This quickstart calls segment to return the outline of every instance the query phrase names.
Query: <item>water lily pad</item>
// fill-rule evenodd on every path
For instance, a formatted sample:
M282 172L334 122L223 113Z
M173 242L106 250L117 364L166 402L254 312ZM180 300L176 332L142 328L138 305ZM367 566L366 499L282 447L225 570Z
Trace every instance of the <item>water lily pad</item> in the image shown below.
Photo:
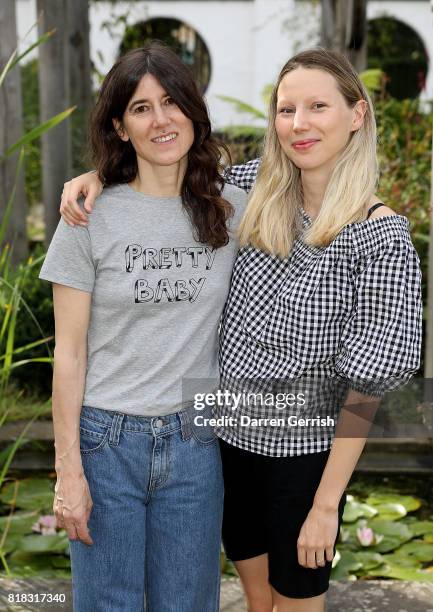
M422 540L413 540L403 545L397 550L395 554L400 557L403 556L409 556L421 562L426 562L433 561L433 543L429 543Z
M18 548L23 537L22 535L16 534L8 534L8 535L5 540L1 549L2 554L7 554L12 552Z
M351 573L353 573L358 570L362 567L362 563L358 560L353 552L345 550L339 551L340 557L335 567L333 567L331 574L332 579L337 580L347 579Z
M55 535L30 535L23 538L22 539L19 546L19 551L25 552L40 553L52 552L53 553L64 553L68 548L68 536L64 533L60 533Z
M433 573L425 570L405 567L400 565L388 564L387 563L381 566L368 571L368 575L372 577L383 577L392 578L400 580L404 580L424 582L429 582L433 583Z
M413 517L408 517L406 520L409 527L415 537L424 536L433 536L433 521L426 521L428 520L420 521Z
M397 536L401 538L402 542L407 541L413 538L413 533L408 525L403 522L386 521L379 519L373 519L369 522L369 526L373 528L375 532L376 532L385 536Z
M344 510L343 518L343 522L348 523L354 522L360 518L371 518L378 514L378 510L367 504L356 501L351 495L348 495Z
M52 563L53 567L58 568L70 569L71 567L71 563L70 558L67 557L62 555L52 555L51 560L52 558Z
M383 555L382 556L383 561L389 565L394 565L398 567L417 568L421 568L421 563L414 557L410 555L399 554L400 550L398 549L392 553Z
M384 562L384 557L380 554L375 552L365 551L354 552L356 558L362 565L362 570L367 570L371 569L380 565Z
M376 508L380 506L391 504L397 504L402 506L405 508L406 512L410 512L419 509L421 505L421 501L413 496L406 495L402 495L390 493L377 493L377 492L369 495L366 501L366 503Z
M407 513L406 508L402 504L398 503L385 503L383 504L379 504L375 507L378 513L381 520L392 520L390 521L398 520L404 517Z
M11 535L19 534L23 535L30 532L33 525L39 517L39 513L37 512L16 511L10 516L4 516L0 517L0 534L2 534L6 528L8 529L7 533Z
M369 552L374 552L383 553L390 552L413 538L413 534L408 525L400 521L384 521L377 518L372 518L367 524L373 531L376 536L383 536L383 539L377 544L370 547ZM339 546L352 550L359 550L361 547L357 537L357 530L365 525L366 521L362 519L354 524L346 524L346 528L350 535L349 539Z
M18 490L16 495L15 504L17 507L22 509L44 511L52 510L54 484L53 480L38 478L27 478L19 481ZM9 505L13 502L15 494L15 482L10 482L3 487L0 496L0 501L5 504Z
M8 557L8 565L13 576L17 577L58 578L70 578L70 571L66 568L59 568L54 566L54 559L57 564L59 555L43 554L36 555L20 551L12 554Z
M401 522L387 521L377 519L373 519L369 522L369 526L378 534L384 536L382 541L377 544L373 547L375 552L383 553L390 552L394 550L413 538L413 534L408 526Z

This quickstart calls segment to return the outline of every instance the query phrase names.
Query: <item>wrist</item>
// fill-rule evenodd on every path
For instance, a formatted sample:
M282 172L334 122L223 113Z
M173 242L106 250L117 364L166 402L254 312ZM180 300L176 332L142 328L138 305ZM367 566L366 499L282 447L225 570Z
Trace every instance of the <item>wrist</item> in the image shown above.
M80 455L79 457L74 459L70 458L67 460L63 459L59 459L55 461L55 469L57 476L62 478L70 476L75 477L79 476L83 474L83 468L82 463Z
M342 496L338 497L334 495L325 495L317 492L314 498L313 505L316 508L321 511L332 512L338 511L338 509L341 497Z

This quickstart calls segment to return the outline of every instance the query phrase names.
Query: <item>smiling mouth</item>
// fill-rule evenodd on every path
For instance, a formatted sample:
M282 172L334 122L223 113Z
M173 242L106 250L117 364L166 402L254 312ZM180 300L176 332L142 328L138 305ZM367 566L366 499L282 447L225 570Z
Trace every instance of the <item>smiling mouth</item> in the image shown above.
M173 132L150 140L155 143L160 144L161 144L173 141L177 138L178 134Z
M313 140L298 141L293 143L292 142L292 147L296 149L300 149L300 150L309 148L318 142L320 141L315 139Z

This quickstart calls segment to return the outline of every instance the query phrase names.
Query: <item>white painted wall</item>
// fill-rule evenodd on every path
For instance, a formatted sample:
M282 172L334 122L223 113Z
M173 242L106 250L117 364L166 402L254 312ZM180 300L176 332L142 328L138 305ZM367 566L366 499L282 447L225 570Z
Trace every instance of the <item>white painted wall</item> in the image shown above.
M142 4L138 3L118 2L112 9L108 3L100 2L92 6L90 18L92 26L92 53L103 48L104 60L101 70L106 71L114 61L122 36L123 26L118 28L118 38L112 38L100 28L110 10L113 15L124 14L129 7L128 23L132 24L150 17L175 17L185 22L196 30L206 43L211 56L212 68L211 79L206 95L212 119L216 127L250 121L249 116L239 115L230 105L218 99L218 95L229 95L243 100L255 106L263 107L260 93L263 86L274 79L283 62L291 54L287 35L281 32L281 14L288 11L294 4L294 0L256 0L252 2L233 1L227 2L210 1L206 2L176 1L161 2L150 0Z
M212 64L211 80L206 95L214 125L218 127L226 125L252 122L249 116L236 113L231 106L219 100L217 95L230 95L263 109L261 93L264 86L274 81L282 65L295 52L314 45L318 43L320 16L320 3L297 2L293 0L255 0L251 2L232 0L228 2L210 1L197 2L185 0L129 2L125 0L114 4L107 2L92 3L90 15L91 31L91 57L101 73L106 73L116 59L124 28L121 23L110 33L103 26L104 22L120 15L128 14L128 23L132 24L153 17L174 17L186 22L202 36L210 52ZM423 40L431 59L433 56L433 23L428 0L412 2L371 0L368 4L368 19L386 14L401 20L416 30ZM18 34L22 38L36 20L36 0L17 0ZM427 87L422 97L433 99L433 67L431 67L427 79ZM36 40L36 28L27 39L29 43Z

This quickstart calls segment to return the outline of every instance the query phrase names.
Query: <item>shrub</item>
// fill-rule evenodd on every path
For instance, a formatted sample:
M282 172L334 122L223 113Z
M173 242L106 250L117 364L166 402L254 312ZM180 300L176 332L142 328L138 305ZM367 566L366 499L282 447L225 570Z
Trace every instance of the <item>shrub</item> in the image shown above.
M15 346L19 347L44 337L54 336L54 325L51 284L38 280L39 273L41 264L30 267L21 288L21 296L34 316L38 325L25 307L21 304L19 309L15 331ZM50 364L34 362L30 367L18 368L12 371L10 382L27 393L35 393L42 397L48 397L51 393L52 371ZM39 357L47 357L49 353L48 348L53 352L54 348L54 339L47 344L43 344L28 350L20 355L20 359L31 359ZM36 248L33 254L34 259L45 252L40 243Z

